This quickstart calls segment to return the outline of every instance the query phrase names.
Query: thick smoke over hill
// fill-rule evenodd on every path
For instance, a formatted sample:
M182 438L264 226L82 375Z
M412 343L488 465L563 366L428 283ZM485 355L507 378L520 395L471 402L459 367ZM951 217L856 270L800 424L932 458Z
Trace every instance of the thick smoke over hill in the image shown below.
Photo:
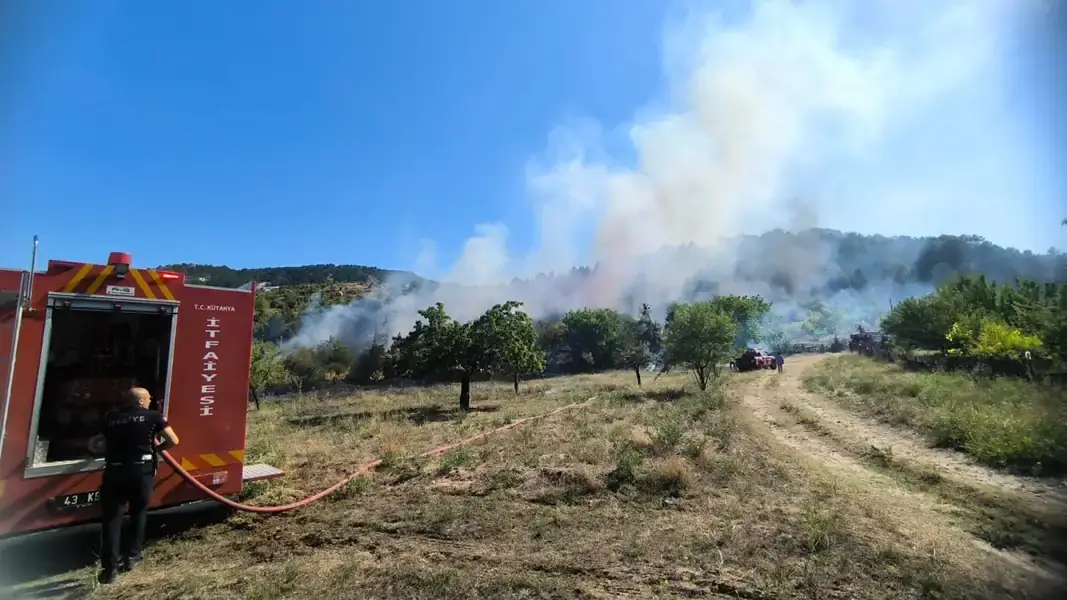
M841 222L842 215L919 216L928 210L903 201L894 206L884 201L899 190L876 189L886 178L864 181L863 172L875 172L919 115L930 118L956 109L948 99L979 95L996 83L1000 43L1030 4L1016 0L962 2L754 2L743 15L688 14L669 23L664 38L664 66L669 84L663 103L642 109L626 128L634 159L625 168L607 157L612 135L591 124L552 132L546 158L532 162L526 175L538 237L531 251L515 257L508 251L508 230L503 224L484 224L468 239L456 264L438 274L430 249L420 260L425 275L445 281L397 295L409 282L388 280L379 297L310 313L290 347L313 344L335 336L362 346L376 330L382 336L408 331L422 308L440 300L455 318L471 319L496 302L517 298L537 318L588 305L632 311L644 301L661 308L670 301L698 299L720 293L759 293L776 303L776 312L791 321L801 303L821 296L838 305L853 323L875 320L891 300L927 291L946 270L978 265L981 245L953 254L952 248L930 251L940 243L882 238L869 243L811 228ZM1046 277L1050 262L1027 259L1026 274ZM924 180L915 179L900 188L920 192L914 197L929 200ZM879 224L852 222L856 230ZM593 269L571 270L577 264L596 265ZM760 237L738 235L773 230Z
M759 294L774 302L773 311L787 326L786 331L799 336L798 324L806 317L808 301L823 299L841 312L841 328L851 328L858 324L873 327L892 302L931 291L936 283L957 272L981 272L998 281L1009 282L1019 277L1050 281L1067 274L1067 253L1040 255L1001 248L983 240L949 236L927 239L846 234L830 230L809 229L797 234L780 230L730 240L715 251L693 245L666 248L632 262L637 274L611 303L595 304L595 294L601 267L581 267L495 285L471 286L446 283L436 284L397 275L370 296L350 305L308 310L298 335L287 347L313 345L335 336L358 348L410 329L420 309L441 300L459 320L472 319L494 303L517 298L537 317L553 317L575 307L606 306L635 314L643 301L652 304L661 314L668 301L706 299L720 293ZM655 269L673 262L695 264L691 277L677 287L664 286ZM769 261L767 257L792 253L813 257L808 269L787 269L798 261ZM722 261L723 248L728 248L736 260Z

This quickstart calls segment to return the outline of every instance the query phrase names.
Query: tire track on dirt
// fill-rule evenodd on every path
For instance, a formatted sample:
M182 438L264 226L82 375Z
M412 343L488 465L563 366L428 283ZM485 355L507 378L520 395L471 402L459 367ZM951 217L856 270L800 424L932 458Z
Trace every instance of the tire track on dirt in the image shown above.
M790 394L801 406L814 414L824 423L829 423L846 430L856 439L879 449L890 449L893 455L936 468L940 475L951 477L959 481L989 485L1002 490L1032 495L1034 500L1043 502L1048 500L1067 504L1067 489L1061 481L1046 478L1042 479L1012 475L976 463L963 453L947 449L930 447L919 433L901 429L857 415L838 405L832 399L804 390L802 382L803 373L795 370L782 379L780 386L783 392ZM809 368L827 357L823 356L801 357L796 363L802 369Z
M921 438L871 423L830 405L828 399L822 399L803 389L801 383L804 370L827 357L823 356L801 356L791 361L783 373L761 372L741 385L741 401L769 430L774 438L799 456L831 473L861 484L862 489L873 498L884 499L895 505L891 513L899 531L905 532L920 524L938 523L951 538L977 547L1002 563L1058 586L1067 584L1067 569L1056 563L1011 550L999 549L960 527L954 518L960 508L932 493L912 489L869 465L853 452L817 430L821 424L812 422L808 428L789 412L797 407L850 432L855 426L859 438L874 446L881 444L892 447L895 454L908 457L917 463L947 471L950 477L987 485L1045 502L1057 498L1053 487L1044 482L1028 481L1020 477L999 473L923 445Z

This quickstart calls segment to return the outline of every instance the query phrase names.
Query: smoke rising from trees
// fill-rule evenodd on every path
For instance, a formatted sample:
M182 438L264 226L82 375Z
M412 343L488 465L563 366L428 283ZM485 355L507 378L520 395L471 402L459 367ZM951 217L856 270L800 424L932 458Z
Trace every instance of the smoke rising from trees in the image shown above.
M764 294L784 321L796 320L804 305L820 297L839 307L849 325L875 320L891 300L929 291L935 279L967 257L934 254L920 245L883 238L871 247L857 247L855 239L811 228L830 225L865 231L887 222L951 223L953 197L938 197L970 173L912 170L909 179L887 187L886 178L869 176L890 165L884 160L903 149L936 151L937 145L913 130L918 118L945 115L946 135L956 134L950 117L962 97L979 97L997 84L1001 45L1021 16L1036 5L1017 1L875 2L874 3L754 1L741 16L689 11L668 23L664 36L665 101L638 109L632 122L608 131L592 121L551 131L545 155L531 161L525 175L537 237L530 251L511 254L506 225L497 222L477 225L455 264L439 270L430 242L416 261L420 272L443 283L418 286L398 275L372 296L348 306L310 311L289 347L311 345L335 336L359 345L409 330L419 310L439 300L460 321L474 318L495 303L515 298L537 319L585 306L614 308L633 314L644 301L661 311L669 301L700 299L719 293ZM624 130L635 159L625 166L607 153L609 137ZM988 208L994 200L970 197L972 208ZM985 148L1002 140L975 138ZM1012 201L998 195L1001 208ZM742 235L770 231L760 238Z

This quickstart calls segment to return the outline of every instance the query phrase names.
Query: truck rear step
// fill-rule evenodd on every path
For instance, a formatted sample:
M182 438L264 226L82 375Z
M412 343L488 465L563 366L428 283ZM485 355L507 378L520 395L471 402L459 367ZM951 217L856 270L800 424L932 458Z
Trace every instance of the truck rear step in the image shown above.
M242 477L244 483L267 480L281 477L285 475L284 471L270 465L259 463L261 464L244 465Z

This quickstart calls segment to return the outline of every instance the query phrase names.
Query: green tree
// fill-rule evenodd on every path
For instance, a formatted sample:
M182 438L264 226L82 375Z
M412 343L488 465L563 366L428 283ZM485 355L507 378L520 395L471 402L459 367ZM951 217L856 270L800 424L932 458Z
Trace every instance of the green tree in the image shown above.
M665 355L665 371L674 366L681 366L692 372L701 390L706 389L708 382L719 375L721 365L729 361L735 349L740 327L731 315L723 311L720 305L713 301L674 305L670 322L665 331L664 345Z
M564 344L566 339L566 328L560 319L548 319L535 322L535 328L538 333L538 342L541 348L547 352Z
M618 352L621 321L619 312L609 309L581 309L568 312L562 319L563 331L563 345L567 352L572 366L575 370L584 371L614 368L619 363Z
M1067 361L1067 284L1060 284L1057 291L1056 308L1052 310L1041 336L1048 352L1053 356L1058 357L1060 361ZM1050 306L1053 300L1051 298L1047 302Z
M651 308L646 304L642 304L640 316L636 319L628 315L621 315L618 342L618 354L621 366L633 369L635 374L638 386L642 386L641 369L647 366L659 351L662 343L662 329L654 320L651 315Z
M284 361L285 369L290 373L291 379L298 392L321 386L327 379L326 371L318 361L313 348L299 348L285 356Z
M442 303L438 303L418 312L421 317L407 335L399 335L395 337L389 352L389 375L396 377L411 377L421 379L459 377L461 382L460 405L461 410L468 410L470 401L470 383L472 375L478 370L477 357L473 355L469 327L454 320L446 313Z
M764 333L762 339L767 348L776 354L786 354L789 349L788 339L784 331L778 330L769 331Z
M396 336L388 354L388 371L391 376L425 378L458 378L460 382L460 410L470 410L471 379L478 373L509 372L528 372L537 368L537 336L532 324L518 309L519 303L508 302L494 307L471 323L458 323L447 314L441 302L419 312L421 318L406 336Z
M367 348L360 352L353 363L346 379L352 382L361 383L367 383L379 380L385 377L387 349L383 343L373 343Z
M720 295L711 300L715 308L728 315L738 327L735 343L736 347L744 347L751 341L760 342L761 331L760 324L764 317L769 312L771 305L758 295L748 296Z
M896 344L906 349L926 348L944 351L948 350L948 341L946 337L957 317L949 304L943 298L925 297L923 298L908 298L896 304L881 320L880 326L884 333L892 336Z
M519 394L519 377L540 372L545 369L545 352L538 346L539 337L531 317L520 309L522 302L509 301L491 308L471 325L477 342L484 345L487 349L486 368L509 374L512 378L515 393Z
M958 345L962 354L988 359L997 358L1009 358L1020 359L1026 351L1037 352L1042 349L1041 340L1036 336L1027 334L993 317L987 317L955 323L948 335L948 339Z
M300 348L284 357L284 363L286 370L290 372L294 381L300 389L311 389L321 387L331 382L343 380L347 375L355 359L355 354L351 349L336 339L330 339L314 347L308 347Z
M909 298L897 304L882 320L882 329L894 337L894 343L906 348L924 348L979 356L1014 355L1026 350L1063 360L1067 346L1067 286L1056 283L1039 284L1032 281L1020 280L1014 285L999 285L980 275L953 278L939 286L934 293L922 298Z
M833 335L837 335L841 327L842 317L839 311L821 300L817 300L807 305L808 315L801 327L803 331L816 340Z
M286 367L281 353L276 345L270 342L254 341L252 349L251 365L249 385L251 389L258 392L268 388L289 385L291 381L291 376Z
M331 339L316 347L314 351L315 359L324 369L331 380L343 379L351 369L356 357L352 349L337 339Z

